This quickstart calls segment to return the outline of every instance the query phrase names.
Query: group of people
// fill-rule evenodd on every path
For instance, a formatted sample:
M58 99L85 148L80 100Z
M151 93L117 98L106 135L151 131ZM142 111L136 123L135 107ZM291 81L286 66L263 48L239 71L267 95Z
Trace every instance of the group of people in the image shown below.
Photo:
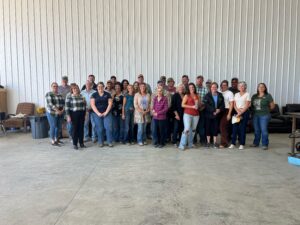
M190 82L188 75L182 75L180 84L176 85L174 79L161 76L153 93L149 84L145 83L143 74L139 74L136 81L131 85L125 78L120 83L114 75L106 83L100 82L96 84L94 75L89 75L85 85L80 89L76 83L68 84L68 77L64 76L60 85L54 81L51 85L51 91L46 94L46 108L50 129L51 144L59 147L62 143L60 139L63 121L66 120L68 131L75 149L86 147L84 143L88 141L98 142L98 147L103 147L105 142L111 148L114 143L131 144L137 143L140 147L147 144L147 138L151 138L153 146L157 148L162 148L169 142L180 149L193 148L197 142L206 147L236 149L236 142L239 141L239 149L244 149L246 141L246 130L250 116L252 116L255 137L251 147L259 147L262 141L262 149L267 150L269 145L268 132L268 123L270 119L270 112L275 106L273 98L268 92L266 85L262 83L258 84L257 92L251 97L247 90L247 84L243 81L239 82L238 78L231 78L231 88L228 81L224 80L219 84L208 79L205 83L202 75L197 76L195 83ZM220 133L220 144L217 138Z

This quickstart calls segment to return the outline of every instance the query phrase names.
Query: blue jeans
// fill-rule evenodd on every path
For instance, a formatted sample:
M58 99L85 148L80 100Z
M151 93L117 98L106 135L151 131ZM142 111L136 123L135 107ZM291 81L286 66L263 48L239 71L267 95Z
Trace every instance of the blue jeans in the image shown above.
M99 144L103 144L104 142L104 128L106 132L106 136L108 144L112 144L112 117L111 113L108 114L104 117L99 117L97 114L93 113L92 112L92 116L94 120L95 124L95 129L97 133L98 137L98 142Z
M184 114L183 119L184 126L184 130L182 134L180 143L179 148L183 148L182 149L187 145L188 142L189 147L192 147L193 145L193 140L196 130L199 118L199 116L195 116L187 114Z
M123 141L124 127L124 120L123 120L121 115L113 115L112 118L113 134L113 139L116 143L117 142Z
M255 137L253 143L255 145L259 146L260 140L262 137L262 144L263 146L267 146L269 145L268 132L268 126L270 119L270 115L264 115L262 116L254 115L253 122Z
M129 110L125 112L125 118L124 129L123 140L124 142L128 142L130 143L134 141L134 111L131 111Z
M91 121L92 129L92 140L95 140L97 135L96 136L95 125L94 119L92 115L93 112L87 112L88 114L86 117L84 127L84 140L89 139L89 125Z
M56 141L54 140L58 140L59 134L59 133L62 129L62 123L63 117L61 116L56 116L52 115L48 112L46 113L47 117L50 127L50 132L49 137L50 135L51 140Z
M163 145L164 147L165 143L166 129L167 120L160 120L152 119L152 136L153 140L152 141L154 145L158 145L156 144Z
M146 131L147 123L138 123L137 126L138 124L137 140L138 143L141 143L146 142Z
M237 134L239 137L239 144L241 145L245 145L246 137L246 131L247 125L249 118L249 111L247 111L242 114L242 120L238 123L233 124L232 139L232 144L234 145L236 144Z

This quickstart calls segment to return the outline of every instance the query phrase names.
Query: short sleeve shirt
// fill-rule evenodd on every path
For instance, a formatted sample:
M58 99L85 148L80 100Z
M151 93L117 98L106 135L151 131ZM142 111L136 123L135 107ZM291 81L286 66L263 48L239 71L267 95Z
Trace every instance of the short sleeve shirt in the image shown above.
M222 92L224 98L225 106L226 109L229 109L229 103L234 101L234 96L232 92L228 90L224 92Z
M251 101L250 94L248 92L244 93L241 97L241 94L240 93L236 93L234 97L234 102L235 100L236 106L237 108L241 109L245 108L247 102L250 101Z
M92 94L91 99L95 99L95 105L98 110L100 113L104 113L106 110L108 106L109 99L113 98L109 95L111 94L105 91L104 92L102 96L100 96L98 92L94 92L96 93Z
M254 110L254 114L257 115L268 115L270 112L270 107L269 107L271 102L273 102L273 97L269 94L265 94L264 96L260 97L256 94L252 96L251 103Z

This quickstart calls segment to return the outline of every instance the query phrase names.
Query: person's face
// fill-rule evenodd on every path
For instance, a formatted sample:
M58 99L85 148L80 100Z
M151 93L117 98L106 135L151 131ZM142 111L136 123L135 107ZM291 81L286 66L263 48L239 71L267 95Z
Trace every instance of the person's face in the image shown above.
M245 92L246 88L244 84L239 84L238 86L238 90L241 92Z
M193 85L189 85L189 89L190 93L195 93L195 90Z
M138 83L134 83L134 88L136 91L139 87L139 84Z
M68 80L63 79L62 82L62 86L66 86L68 84Z
M169 87L174 87L174 81L169 81L168 84Z
M76 86L72 88L73 90L73 94L77 95L81 92L80 91L78 86Z
M160 98L163 94L163 92L162 88L160 88L157 90L157 94Z
M128 82L126 81L124 82L123 83L123 89L126 90L128 85Z
M227 82L226 84L225 82L221 84L221 89L223 92L229 89L228 88Z
M216 83L215 85L214 83L211 87L211 91L212 93L216 93L218 88L217 87Z
M182 79L182 83L185 85L187 85L189 81L190 80L186 77L183 77Z
M178 92L179 94L183 94L184 92L184 88L185 90L184 86L180 85L178 88Z
M202 86L203 82L203 79L201 78L197 78L196 83L198 86Z
M106 85L106 87L109 91L111 89L112 85L111 81L110 83L109 81Z
M139 86L141 93L145 93L146 91L146 86L144 84Z
M97 87L97 89L99 92L103 92L104 90L104 85L103 84L99 84Z
M92 84L89 80L89 82L86 82L85 86L86 84L86 89L89 90L92 88Z
M132 87L131 85L127 87L128 92L131 94L133 93L133 85Z
M114 83L116 83L116 78L112 77L114 78L111 78L111 82Z
M56 83L52 84L51 88L52 86L52 91L55 93L59 92L58 91L58 85L59 84Z
M138 78L138 82L141 83L145 82L144 81L144 77L143 76L139 76Z
M211 87L211 83L206 83L206 87L207 87L209 91Z
M231 83L232 88L236 89L238 86L238 81L237 80L233 80Z
M163 87L163 83L161 82L157 84L157 88L162 88Z
M122 92L121 91L121 86L119 85L115 85L115 91L118 93Z
M95 80L93 76L89 76L88 79L91 83L94 83Z
M258 87L258 91L262 93L264 93L266 90L265 86L262 84L261 83Z

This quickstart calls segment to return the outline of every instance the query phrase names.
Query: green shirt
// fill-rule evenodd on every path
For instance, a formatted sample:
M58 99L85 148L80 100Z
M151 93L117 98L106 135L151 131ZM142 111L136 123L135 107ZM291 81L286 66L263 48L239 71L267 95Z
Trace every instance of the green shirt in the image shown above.
M252 96L251 103L253 110L254 114L260 116L266 115L270 114L270 103L273 102L273 98L270 94L266 94L262 97L260 97L256 94Z

